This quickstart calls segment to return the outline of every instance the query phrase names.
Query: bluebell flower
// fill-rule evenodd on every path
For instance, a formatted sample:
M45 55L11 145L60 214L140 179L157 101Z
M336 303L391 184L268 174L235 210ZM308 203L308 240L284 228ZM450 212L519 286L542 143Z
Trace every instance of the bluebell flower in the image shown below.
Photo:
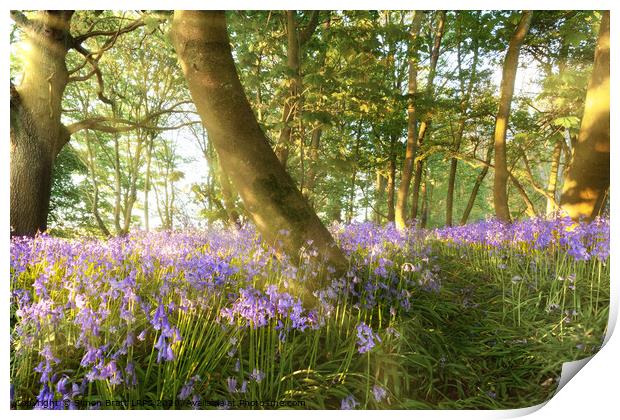
M386 390L382 387L378 385L374 385L372 389L373 396L376 402L381 402L387 395L387 394Z
M229 393L236 393L237 391L237 379L233 377L229 377L228 379L227 377L227 388Z
M177 397L181 400L187 400L193 392L194 388L195 382L199 380L199 376L195 376L191 378L190 378L182 387Z
M381 340L377 333L376 335L369 326L362 322L357 326L358 348L358 353L366 353L376 346L375 340L381 343Z
M264 379L265 375L264 373L259 370L255 368L254 368L251 374L250 373L250 378L256 382L259 383Z
M37 397L37 403L34 408L34 409L38 410L43 409L52 409L56 408L53 391L50 390L47 384L43 384Z
M355 407L359 405L359 404L352 395L350 395L346 397L341 401L341 410L351 410L355 409Z

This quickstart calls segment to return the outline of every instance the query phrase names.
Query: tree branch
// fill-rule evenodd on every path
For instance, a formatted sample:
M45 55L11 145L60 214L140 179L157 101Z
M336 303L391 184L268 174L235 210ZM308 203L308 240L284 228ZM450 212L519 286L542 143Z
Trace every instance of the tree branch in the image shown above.
M142 17L124 27L114 30L102 31L104 30L91 31L73 38L78 46L81 43L90 38L100 36L110 36L111 38L115 38L122 34L132 31L146 24Z
M179 128L188 125L197 123L194 121L175 126L167 127L160 127L148 124L153 119L164 114L183 112L176 109L179 105L191 103L191 101L181 101L169 108L157 111L150 114L141 120L136 122L127 119L110 117L93 117L68 125L66 128L70 135L80 131L90 129L110 133L117 133L130 131L138 128L158 130L170 130ZM116 126L116 124L123 124L123 126Z
M112 100L108 98L104 95L104 83L102 74L100 69L98 65L98 61L101 56L100 54L98 59L93 59L92 54L85 48L81 45L74 42L73 46L75 50L84 56L86 60L93 68L91 72L84 76L72 77L69 78L68 82L79 81L83 81L89 79L92 75L96 75L98 86L97 93L97 97L103 102L109 105L113 106Z
M311 37L319 23L319 11L314 9L311 13L310 19L308 25L304 29L304 30L300 32L298 37L300 46L305 44Z
M25 30L28 29L32 28L32 23L23 13L19 11L11 10L10 13L11 18L15 23L17 26Z

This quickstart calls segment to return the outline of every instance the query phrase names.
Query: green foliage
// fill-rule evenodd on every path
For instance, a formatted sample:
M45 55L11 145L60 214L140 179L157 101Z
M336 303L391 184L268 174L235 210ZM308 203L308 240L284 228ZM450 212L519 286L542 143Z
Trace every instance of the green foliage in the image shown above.
M54 227L53 234L61 236L69 235L73 231L93 230L93 226L86 203L83 202L83 186L81 182L87 175L88 171L86 167L78 157L75 150L71 147L64 147L56 158L52 178L52 190L48 220Z
M296 98L289 97L292 71L287 64L287 35L285 11L232 11L227 13L230 40L240 79L259 123L274 146L285 126L292 130L287 169L300 186L307 187L311 172L315 179L309 195L317 213L327 222L348 208L354 219L375 219L375 213L387 214L386 194L381 195L375 180L377 172L387 178L389 161L396 162L395 188L400 184L407 131L407 104L412 98L418 122L431 121L424 143L417 150L428 170L423 175L433 189L429 206L429 224L436 226L444 224L450 158L458 158L453 219L460 219L493 135L502 65L508 42L521 15L519 11L448 11L433 91L426 95L430 58L437 16L433 11L426 12L415 46L411 38L412 11L371 11L319 11L316 28L310 28L312 11L295 11L298 33L314 29L299 50L301 89ZM105 50L98 61L102 84L82 55L73 49L68 52L67 65L73 78L87 78L69 83L63 99L63 121L67 124L93 118L103 118L102 125L120 130L116 135L106 130L81 131L72 136L73 152L90 171L73 165L57 169L76 186L55 188L52 194L53 208L88 216L98 183L98 209L104 223L114 232L119 211L131 213L128 229L144 227L145 219L130 210L144 210L147 156L152 155L152 188L172 187L179 202L192 203L185 213L212 221L225 220L215 201L221 201L216 154L203 161L204 174L182 168L188 158L201 162L187 144L199 145L203 155L211 147L208 140L186 123L197 118L169 38L170 13L142 11L77 11L72 20L73 37L93 31L111 31L140 18L145 25L118 36L110 46L108 36L90 36L82 46L93 52ZM553 148L559 140L569 145L578 133L601 13L590 11L536 11L520 55L520 64L508 135L508 165L541 215L545 212L547 197L539 191L547 188ZM471 216L472 220L492 215L492 167L479 190ZM22 30L11 27L11 81L19 83L24 52L19 49ZM408 93L409 61L416 50L418 57L417 93L411 97ZM526 205L510 184L510 206L514 216L521 217ZM296 99L299 108L288 123L283 120L284 103ZM174 142L179 159L165 163L159 152ZM557 186L561 186L569 157L563 149ZM464 118L464 132L458 150L454 150L458 123ZM318 127L322 131L317 151L311 144L311 133ZM59 228L63 217L53 209L49 225ZM149 189L150 210L156 220L154 190ZM84 141L90 135L93 157L91 164ZM164 136L160 127L176 127L174 136ZM192 192L192 184L202 184L202 195ZM475 51L478 55L476 73L471 72ZM149 128L128 127L140 121ZM113 102L114 107L102 100L101 94ZM170 112L165 112L178 103L187 101ZM162 215L165 200L159 197ZM93 214L87 224L96 225ZM234 202L241 205L233 190Z

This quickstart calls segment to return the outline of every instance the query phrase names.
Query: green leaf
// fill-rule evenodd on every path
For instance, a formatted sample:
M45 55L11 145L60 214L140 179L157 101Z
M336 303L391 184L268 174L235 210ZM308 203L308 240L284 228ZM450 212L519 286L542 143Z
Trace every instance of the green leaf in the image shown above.
M567 128L578 128L580 122L578 117L572 116L568 116L566 117L560 117L553 120L553 124L559 126L561 126Z

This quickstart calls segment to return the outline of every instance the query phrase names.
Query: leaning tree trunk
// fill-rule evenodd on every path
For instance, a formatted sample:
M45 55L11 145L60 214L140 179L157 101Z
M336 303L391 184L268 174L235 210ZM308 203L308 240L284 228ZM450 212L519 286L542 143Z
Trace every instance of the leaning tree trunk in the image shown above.
M409 63L408 86L408 98L407 115L408 119L407 134L407 141L401 179L397 195L397 199L395 211L395 222L397 229L402 230L406 227L406 220L407 200L414 167L413 163L417 150L417 145L416 128L417 122L415 98L417 90L418 57L417 50L417 41L424 12L420 11L416 11L412 24L409 50L410 56Z
M69 136L60 121L62 96L68 80L68 74L65 59L70 41L69 28L72 11L39 11L32 20L23 18L17 22L25 28L25 36L26 50L30 52L25 56L23 77L20 86L14 87L11 83L10 102L10 212L11 235L33 235L38 231L46 231L51 189L52 168L55 158Z
M569 215L574 221L583 217L586 221L590 221L599 214L604 203L606 194L610 184L610 64L609 11L605 11L601 22L595 55L593 70L587 92L584 113L577 142L574 147L572 163L565 177L560 204L561 209Z
M297 261L301 247L310 239L323 259L341 273L347 268L348 264L344 254L336 245L331 235L304 198L270 146L250 107L237 73L228 38L225 13L220 11L175 11L172 26L172 39L194 102L218 154L223 169L233 183L254 223L266 242L276 246ZM305 285L309 289L325 286L326 277L320 277L317 284Z
M505 58L502 77L500 98L494 133L495 155L494 187L493 191L496 216L499 220L510 221L510 213L508 204L507 183L509 177L506 159L506 134L508 126L508 122L514 90L514 86L518 64L519 52L524 39L528 31L533 12L531 11L524 11L514 34L510 41L508 50Z

